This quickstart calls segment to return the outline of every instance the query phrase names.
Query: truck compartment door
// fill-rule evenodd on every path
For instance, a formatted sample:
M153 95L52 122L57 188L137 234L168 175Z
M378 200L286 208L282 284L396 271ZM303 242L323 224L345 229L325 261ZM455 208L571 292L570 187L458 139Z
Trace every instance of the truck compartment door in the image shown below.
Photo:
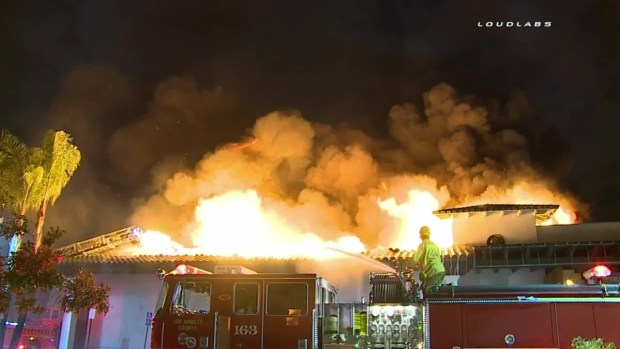
M230 316L219 315L216 311L215 315L214 344L214 349L230 349Z

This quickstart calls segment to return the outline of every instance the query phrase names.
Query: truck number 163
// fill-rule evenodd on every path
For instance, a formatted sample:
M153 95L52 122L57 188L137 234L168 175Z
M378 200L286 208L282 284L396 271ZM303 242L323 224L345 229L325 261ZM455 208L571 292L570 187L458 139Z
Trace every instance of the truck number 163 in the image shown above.
M252 325L252 326L245 325L241 325L239 326L234 326L234 335L257 335L258 333L257 326Z

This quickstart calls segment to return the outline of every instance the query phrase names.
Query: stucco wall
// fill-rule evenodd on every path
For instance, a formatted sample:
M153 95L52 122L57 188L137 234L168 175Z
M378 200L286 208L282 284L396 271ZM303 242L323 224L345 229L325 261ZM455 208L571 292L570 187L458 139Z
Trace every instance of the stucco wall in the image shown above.
M452 218L454 245L485 245L489 235L498 234L502 235L505 239L506 244L512 244L531 243L536 242L536 233L535 216L531 213L520 214L516 211L495 211L491 212L483 212L467 214L457 214Z
M151 272L150 274L100 274L96 275L97 282L103 282L111 287L110 297L111 309L105 316L98 315L92 324L88 348L103 348L140 349L144 348L145 332L148 328L145 324L147 312L152 312L161 286L161 281ZM150 328L146 344L148 349L150 342Z
M493 270L487 269L479 271L472 271L458 278L458 285L466 286L473 285L516 285L539 284L543 284L545 280L545 272L543 269L537 270L521 269L514 271L507 268L501 268L503 269Z
M593 223L571 224L563 225L537 226L537 236L538 242L548 243L567 242L592 241L615 241L620 240L620 222L597 222Z

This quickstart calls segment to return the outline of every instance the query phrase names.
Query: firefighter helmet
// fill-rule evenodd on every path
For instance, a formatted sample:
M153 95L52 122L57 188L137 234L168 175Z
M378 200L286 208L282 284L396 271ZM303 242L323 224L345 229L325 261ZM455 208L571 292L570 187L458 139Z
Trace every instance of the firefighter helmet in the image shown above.
M431 233L430 232L430 228L427 226L422 226L419 231L419 234L421 238L429 238Z

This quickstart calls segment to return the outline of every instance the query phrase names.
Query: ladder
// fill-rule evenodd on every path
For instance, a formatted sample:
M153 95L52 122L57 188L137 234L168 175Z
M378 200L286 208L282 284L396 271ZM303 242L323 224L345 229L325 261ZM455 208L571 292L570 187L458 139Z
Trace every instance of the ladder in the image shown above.
M137 241L142 233L142 229L136 226L132 226L121 229L108 233L61 247L57 249L65 257L83 256L101 253L115 248L121 245Z

